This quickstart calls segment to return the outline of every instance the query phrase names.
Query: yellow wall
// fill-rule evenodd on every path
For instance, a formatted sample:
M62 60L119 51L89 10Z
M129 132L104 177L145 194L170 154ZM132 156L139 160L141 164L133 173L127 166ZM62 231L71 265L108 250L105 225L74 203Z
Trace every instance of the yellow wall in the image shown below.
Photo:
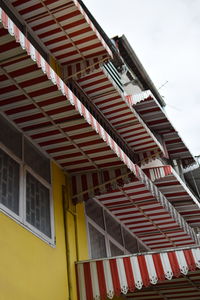
M66 204L66 217L67 239L68 249L67 253L68 257L69 265L68 273L70 277L69 284L70 296L71 300L77 300L77 295L76 288L74 288L76 285L76 276L75 271L74 262L80 260L88 259L87 236L86 229L86 225L84 211L84 205L81 203L74 206L71 200L71 194L69 182L68 178L66 177Z
M64 175L54 163L52 166L53 174L53 188L54 210L56 238L56 247L53 248L8 217L0 212L0 300L64 300L69 299L69 295L67 269L66 253L68 254L71 278L69 282L71 283L70 291L73 297L71 299L76 300L75 273L74 262L77 258L78 251L81 260L87 258L85 220L82 205L78 205L76 209L71 204L71 209L77 213L77 225L75 228L75 218L73 214L69 212L66 213L67 229L67 233L69 244L69 251L66 252L62 199L62 187L65 183L65 179ZM79 244L79 250L76 252L76 243L75 232L77 227L79 232L78 236Z

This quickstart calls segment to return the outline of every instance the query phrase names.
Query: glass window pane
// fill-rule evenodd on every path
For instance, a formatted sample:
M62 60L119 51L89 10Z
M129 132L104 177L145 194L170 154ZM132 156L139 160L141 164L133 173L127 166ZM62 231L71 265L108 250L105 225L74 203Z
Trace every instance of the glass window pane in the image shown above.
M108 256L106 255L106 251L105 238L103 234L102 234L95 228L90 224L89 225L89 230L90 240L91 254L91 258L102 258Z
M49 182L51 181L50 174L50 160L46 157L36 148L30 142L25 139L24 144L24 157L25 163L29 166L39 175Z
M92 199L87 201L86 201L85 205L86 211L87 216L88 216L97 224L103 229L104 229L104 223L103 214L103 210L101 206Z
M50 197L49 190L34 177L29 173L27 171L26 180L26 218L27 222L49 237L51 237L51 233L50 212Z
M19 215L19 172L20 168L18 163L15 161L3 151L0 148L0 203L1 203L12 211L18 215Z
M117 256L125 254L124 253L124 251L119 248L114 244L110 241L110 246L111 256Z
M140 243L138 243L139 252L145 252L149 251L147 248Z
M2 143L4 145L10 150L17 156L20 158L22 157L22 136L20 132L11 124L5 119L1 116L0 117L0 129L1 127L0 134L0 140Z
M122 245L123 245L123 243L121 231L121 227L120 223L119 223L109 214L105 211L105 216L107 232L119 243Z
M137 239L132 236L127 230L123 229L123 233L125 245L125 248L131 253L138 253L138 243Z

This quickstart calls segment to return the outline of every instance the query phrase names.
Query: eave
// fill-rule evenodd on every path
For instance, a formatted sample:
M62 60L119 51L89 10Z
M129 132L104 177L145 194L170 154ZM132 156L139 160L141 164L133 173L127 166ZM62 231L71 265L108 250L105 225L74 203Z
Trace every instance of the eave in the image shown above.
M146 71L136 54L133 49L124 35L121 36L123 37L118 37L114 38L116 42L119 49L121 55L129 67L137 77L142 84L144 90L151 90L152 93L156 98L161 106L163 107L166 105L163 99L152 81Z

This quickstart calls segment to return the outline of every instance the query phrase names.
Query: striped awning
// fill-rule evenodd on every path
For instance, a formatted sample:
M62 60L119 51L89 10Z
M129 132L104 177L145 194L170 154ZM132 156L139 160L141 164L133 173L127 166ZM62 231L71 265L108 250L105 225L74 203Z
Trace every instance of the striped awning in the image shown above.
M96 70L89 74L83 76L77 80L78 83L83 90L100 111L101 111L110 123L117 131L128 145L138 154L142 164L148 163L149 161L165 154L164 148L147 126L135 110L125 99L124 92L120 88L120 83L113 65L109 63L101 67L100 69Z
M141 254L136 254L128 256L113 257L76 263L77 278L78 292L80 300L97 300L111 299L115 296L126 295L127 299L154 300L158 299L163 300L171 300L186 299L184 300L200 299L200 247L196 248L187 248L178 250L170 249L170 251Z
M171 159L181 159L184 167L186 167L191 164L195 163L195 159L182 139L179 134L173 126L166 115L164 110L157 101L150 91L146 91L137 95L128 96L126 97L128 104L132 105L149 127L153 131L163 136L168 153Z
M139 167L135 165L81 102L72 92L10 19L2 9L0 9L0 18L3 25L0 28L1 36L0 40L1 50L0 89L1 99L0 104L1 112L21 130L27 137L31 139L36 146L43 150L64 169L71 174L81 174L86 171L100 172L105 169L116 167L126 166L132 173L134 180L130 185L138 183L143 191L139 190L138 195L147 193L153 203L161 206L161 210L168 215L171 222L175 222L175 235L179 230L189 244L196 244L196 235L193 230L170 204L156 187L142 171ZM155 215L144 216L145 212L141 206L140 209L141 218L148 219L148 223L152 223L151 219ZM15 41L17 46L5 51L9 43ZM162 234L158 224L156 227L156 232ZM130 203L128 205L134 208L138 203ZM125 189L122 196L120 194L117 200L124 197ZM147 201L148 197L141 200ZM129 199L133 195L127 195ZM153 206L149 208L153 212ZM170 240L170 246L174 244ZM165 233L166 239L168 234ZM134 202L134 198L130 200Z
M0 91L1 95L0 108L3 113L23 131L25 135L32 139L33 142L48 153L60 166L70 172L77 172L87 170L93 170L126 164L133 170L134 165L121 149L79 100L71 91L10 19L2 9L0 11L0 18L3 25L0 28L1 36L0 40L1 50L1 65L0 74L1 80ZM10 48L7 46L11 43L16 46Z
M21 22L27 26L27 30L31 30L39 41L47 48L49 52L62 66L66 66L69 77L72 73L76 73L86 69L88 71L100 62L112 56L112 52L77 0L47 0L43 1L37 0L11 0L11 8L19 14Z
M168 200L184 218L191 227L196 227L200 228L200 204L199 202L186 185L171 166L162 166L154 168L147 169L143 169L146 175L150 177L150 178L162 193Z
M166 198L138 166L135 166L135 172L130 173L126 167L108 169L97 172L83 173L72 175L72 189L74 201L78 201L90 199L94 197L104 206L122 223L152 250L157 249L187 245L192 245L197 242L196 235L187 224L177 211Z

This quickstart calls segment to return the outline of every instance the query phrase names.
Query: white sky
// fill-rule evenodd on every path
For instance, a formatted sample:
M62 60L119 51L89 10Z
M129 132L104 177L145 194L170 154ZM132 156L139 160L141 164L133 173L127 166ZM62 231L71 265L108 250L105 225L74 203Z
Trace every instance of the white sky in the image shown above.
M159 90L167 105L166 109L168 116L193 154L200 155L200 0L82 0L109 37L125 35L157 88L158 88L167 81L169 82Z

